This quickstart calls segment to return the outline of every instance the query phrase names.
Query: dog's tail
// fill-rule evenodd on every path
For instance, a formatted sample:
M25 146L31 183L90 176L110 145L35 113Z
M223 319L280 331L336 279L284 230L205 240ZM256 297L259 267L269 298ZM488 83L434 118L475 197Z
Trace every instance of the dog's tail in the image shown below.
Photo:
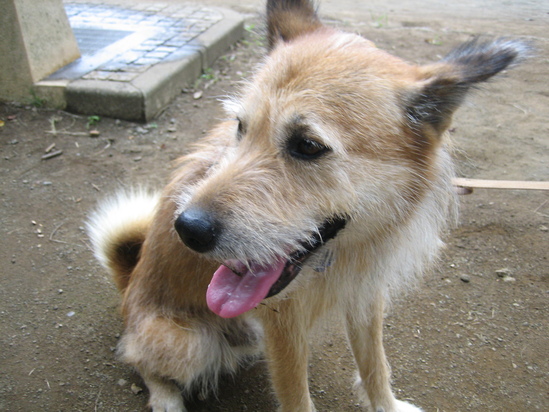
M136 189L131 191L121 192L113 197L102 202L91 215L86 224L95 257L111 274L118 289L122 291L127 287L133 270L137 264L142 246L152 221L159 198L159 194L151 193L143 189Z

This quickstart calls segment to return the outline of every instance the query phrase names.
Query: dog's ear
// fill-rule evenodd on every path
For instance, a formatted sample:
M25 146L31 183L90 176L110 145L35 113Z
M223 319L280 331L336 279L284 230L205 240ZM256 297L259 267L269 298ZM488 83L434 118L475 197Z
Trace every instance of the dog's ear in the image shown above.
M270 52L279 41L290 41L299 36L317 29L322 25L316 13L315 7L313 2L309 0L267 0L267 19L268 41L268 47Z
M528 44L520 40L498 39L491 41L481 40L477 38L458 47L437 63L423 67L421 71L422 75L419 84L415 85L414 90L407 98L407 115L413 129L417 132L422 134L426 133L440 135L449 127L453 113L459 106L470 89L483 82L512 65L527 57L531 48Z

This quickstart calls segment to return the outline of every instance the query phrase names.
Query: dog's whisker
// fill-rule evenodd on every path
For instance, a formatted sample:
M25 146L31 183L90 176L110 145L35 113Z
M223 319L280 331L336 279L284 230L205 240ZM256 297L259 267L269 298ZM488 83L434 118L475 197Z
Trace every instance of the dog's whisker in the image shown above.
M273 308L267 304L262 302L261 301L260 305L265 307L273 312L278 313L280 313L280 311L274 308Z

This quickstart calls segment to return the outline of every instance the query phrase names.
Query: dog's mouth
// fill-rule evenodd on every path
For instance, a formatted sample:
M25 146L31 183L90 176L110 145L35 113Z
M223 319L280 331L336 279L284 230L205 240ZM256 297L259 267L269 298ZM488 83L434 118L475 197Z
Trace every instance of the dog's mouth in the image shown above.
M228 260L215 272L207 291L207 302L210 309L219 316L226 318L232 318L253 309L264 299L278 294L294 280L305 264L318 249L331 239L333 239L346 224L346 219L339 217L328 219L311 238L302 243L302 249L291 254L289 259L281 258L269 265L246 264L237 260ZM323 263L325 266L330 264L329 259Z

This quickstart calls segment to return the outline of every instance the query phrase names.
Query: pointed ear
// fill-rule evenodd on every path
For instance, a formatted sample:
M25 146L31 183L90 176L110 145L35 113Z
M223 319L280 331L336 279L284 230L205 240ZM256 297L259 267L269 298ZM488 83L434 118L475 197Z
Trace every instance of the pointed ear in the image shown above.
M322 26L320 21L317 16L313 2L309 0L267 0L267 18L268 40L268 47L270 52L279 41L289 41L301 35L315 30Z
M486 81L496 74L527 57L531 49L527 43L518 40L498 39L491 41L482 41L477 38L460 46L452 51L439 62L422 68L422 77L412 93L408 95L407 114L409 121L416 132L423 133L430 131L440 135L449 127L453 113L461 104L468 91L479 83Z

